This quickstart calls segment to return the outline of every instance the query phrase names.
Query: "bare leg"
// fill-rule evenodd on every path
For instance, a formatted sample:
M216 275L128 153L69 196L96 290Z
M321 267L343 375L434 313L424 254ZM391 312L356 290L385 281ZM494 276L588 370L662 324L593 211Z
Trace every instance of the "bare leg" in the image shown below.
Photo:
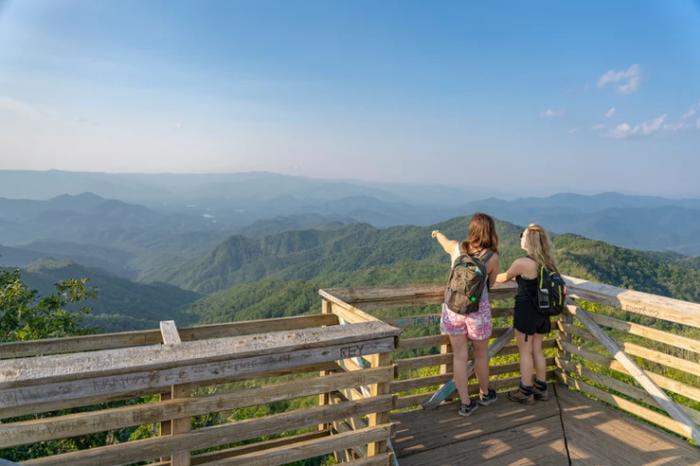
M516 329L515 332L517 344L519 350L520 362L521 382L523 385L530 386L533 384L533 341L534 339L532 335L527 336L527 341L525 341L526 335Z
M546 335L540 334L535 334L528 338L528 340L532 339L532 351L536 376L538 380L542 381L546 381L546 361L543 350L543 340Z
M450 342L453 353L453 379L463 404L469 404L469 399L467 375L467 366L468 356L467 339L465 335L449 335Z
M489 387L489 369L488 346L488 339L483 340L472 340L475 363L475 371L479 384L479 389L482 394L487 395Z

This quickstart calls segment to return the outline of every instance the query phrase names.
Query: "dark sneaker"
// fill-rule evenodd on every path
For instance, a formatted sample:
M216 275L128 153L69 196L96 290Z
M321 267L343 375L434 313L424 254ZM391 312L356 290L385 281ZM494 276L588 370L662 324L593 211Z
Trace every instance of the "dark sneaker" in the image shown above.
M469 416L477 409L478 405L478 403L473 400L470 399L470 404L466 404L462 403L458 413L461 416Z
M482 406L486 406L496 401L497 399L497 395L494 389L490 388L489 387L487 395L480 393L477 402Z
M539 388L537 384L536 383L533 387L533 395L535 400L542 401L547 401L549 398L549 396L546 383L544 386L544 389Z
M512 401L517 402L528 405L534 404L534 396L531 388L526 389L521 386L517 389L508 393L507 395L508 399Z

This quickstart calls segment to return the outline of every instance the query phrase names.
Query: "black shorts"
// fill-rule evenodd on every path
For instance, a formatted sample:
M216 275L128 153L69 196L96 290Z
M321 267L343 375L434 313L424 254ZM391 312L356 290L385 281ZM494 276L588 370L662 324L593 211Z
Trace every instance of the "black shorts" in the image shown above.
M551 321L549 317L541 314L531 306L520 306L516 303L514 311L513 324L514 328L525 335L542 334L547 334L551 332Z

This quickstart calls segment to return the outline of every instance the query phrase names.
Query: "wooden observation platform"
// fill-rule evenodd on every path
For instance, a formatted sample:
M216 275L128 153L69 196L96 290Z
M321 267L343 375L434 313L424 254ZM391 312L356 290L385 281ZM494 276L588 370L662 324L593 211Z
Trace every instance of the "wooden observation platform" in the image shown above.
M570 278L571 305L545 343L551 389L550 399L527 407L511 402L501 392L497 402L464 419L457 415L457 404L448 398L434 409L421 408L439 388L446 395L452 375L452 357L448 341L437 329L442 286L321 290L321 314L279 319L225 323L178 329L173 321L161 322L161 329L0 344L0 452L48 451L47 455L32 459L12 458L18 464L69 466L148 464L162 466L279 465L310 459L355 465L609 465L700 465L698 426L700 422L700 305ZM518 356L511 329L513 286L505 286L491 291L494 320L490 384L500 392L518 386ZM56 441L109 432L102 445L82 450Z

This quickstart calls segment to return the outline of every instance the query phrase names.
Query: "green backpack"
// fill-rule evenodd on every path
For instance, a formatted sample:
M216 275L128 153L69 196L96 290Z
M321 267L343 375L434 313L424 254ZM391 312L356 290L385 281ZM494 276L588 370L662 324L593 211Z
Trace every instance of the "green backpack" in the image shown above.
M540 313L548 317L558 315L562 313L566 305L566 296L567 292L566 283L562 276L557 272L548 271L545 267L538 265L537 308Z
M483 291L486 287L488 282L488 276L486 268L486 264L494 252L489 250L480 257L472 256L464 252L457 258L451 269L444 296L444 302L449 310L459 314L469 314L479 310L479 305Z

